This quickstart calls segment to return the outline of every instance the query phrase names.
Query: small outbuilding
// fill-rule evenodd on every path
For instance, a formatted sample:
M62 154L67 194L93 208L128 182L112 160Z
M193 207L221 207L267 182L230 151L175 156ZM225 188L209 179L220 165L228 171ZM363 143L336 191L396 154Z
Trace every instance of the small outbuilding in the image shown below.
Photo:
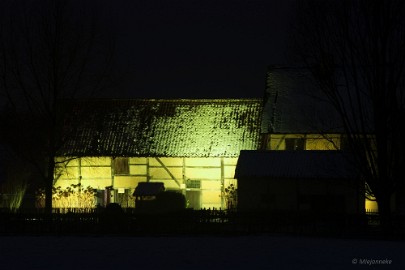
M136 201L145 200L150 200L155 199L158 194L165 191L164 183L158 182L140 182L135 189L133 196L135 197Z
M237 165L235 177L238 182L238 210L243 211L266 211L287 212L355 214L364 212L364 183L347 153L340 151L241 151Z
M133 195L135 198L135 206L137 209L150 210L153 208L156 201L158 195L163 192L165 191L164 183L158 182L140 182L135 189Z

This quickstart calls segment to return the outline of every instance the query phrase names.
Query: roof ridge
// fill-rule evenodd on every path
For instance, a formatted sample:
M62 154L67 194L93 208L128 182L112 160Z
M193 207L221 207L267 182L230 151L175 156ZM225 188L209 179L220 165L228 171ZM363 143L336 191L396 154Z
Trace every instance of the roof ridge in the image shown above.
M155 101L160 102L165 101L169 102L180 101L186 101L207 102L227 102L232 101L230 102L243 101L261 101L264 99L260 98L205 98L201 99L197 98L167 98L169 99L163 98L79 98L77 99L63 99L62 102L63 100L70 101Z

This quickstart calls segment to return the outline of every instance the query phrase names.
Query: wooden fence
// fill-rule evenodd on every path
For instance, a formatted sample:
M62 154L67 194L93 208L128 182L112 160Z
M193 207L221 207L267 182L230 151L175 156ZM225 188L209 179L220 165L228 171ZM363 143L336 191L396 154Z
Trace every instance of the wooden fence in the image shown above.
M305 215L293 213L270 213L266 212L240 213L234 211L216 210L187 210L170 213L150 213L140 212L132 208L126 208L112 211L97 209L54 209L51 217L40 210L36 209L11 212L6 209L0 209L0 234L120 234L133 235L156 234L229 234L270 233L288 233L306 235L370 236L378 234L381 229L379 215L347 215L329 214ZM392 220L392 237L405 239L405 216L394 216Z

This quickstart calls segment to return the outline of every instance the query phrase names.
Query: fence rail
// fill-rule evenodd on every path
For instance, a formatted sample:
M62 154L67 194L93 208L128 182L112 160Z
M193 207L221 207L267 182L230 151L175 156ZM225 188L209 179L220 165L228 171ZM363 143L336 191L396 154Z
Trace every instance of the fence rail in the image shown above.
M164 234L169 233L180 234L217 233L225 234L246 233L290 233L306 235L342 235L365 236L378 234L381 229L381 221L379 216L374 214L354 215L327 214L307 215L292 213L270 213L266 212L244 213L222 210L188 210L170 213L150 213L140 212L133 208L125 208L119 211L107 211L107 209L71 209L54 209L52 215L47 215L42 209L35 209L12 212L6 209L0 209L0 233L31 234L101 234L106 233L129 234ZM405 216L393 216L390 221L392 226L391 235L397 238L405 239Z

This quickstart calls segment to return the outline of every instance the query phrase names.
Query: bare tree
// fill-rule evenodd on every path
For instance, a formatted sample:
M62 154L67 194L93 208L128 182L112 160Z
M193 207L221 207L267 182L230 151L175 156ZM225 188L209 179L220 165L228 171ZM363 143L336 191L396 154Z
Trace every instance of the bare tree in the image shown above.
M0 98L4 103L2 118L3 126L7 132L3 133L3 138L12 146L14 151L19 154L40 173L45 187L46 199L45 206L46 212L51 213L52 207L52 190L56 165L55 156L69 135L64 128L64 114L69 113L70 107L61 105L61 100L89 97L102 90L111 74L113 55L113 39L107 35L107 29L97 29L100 24L94 11L95 7L87 6L79 1L59 0L17 0L13 1L1 1L0 36Z
M365 179L367 195L375 196L381 217L388 217L393 211L393 201L403 196L404 186L404 175L401 167L405 165L404 125L405 117L405 2L398 0L340 0L336 1L302 1L298 2L296 28L294 34L294 54L310 71L328 101L339 114L348 144L355 158L357 165Z

